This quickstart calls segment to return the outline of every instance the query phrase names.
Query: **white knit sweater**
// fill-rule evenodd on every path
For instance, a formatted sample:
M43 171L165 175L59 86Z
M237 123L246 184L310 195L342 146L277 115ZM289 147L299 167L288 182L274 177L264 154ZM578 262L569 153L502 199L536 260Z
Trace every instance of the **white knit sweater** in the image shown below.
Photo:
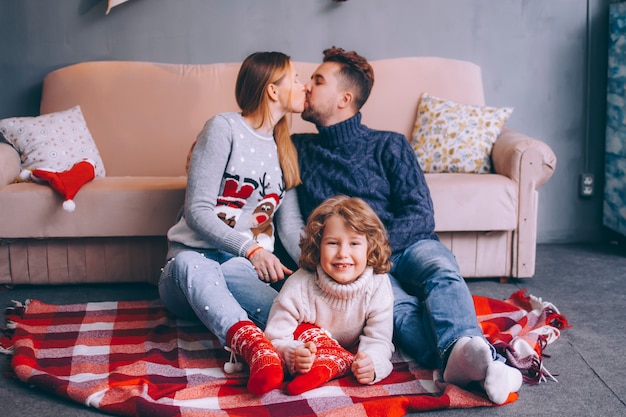
M357 280L349 284L341 284L333 280L318 266L316 273L300 269L289 277L274 301L265 332L266 336L274 345L284 358L289 373L294 373L294 350L303 343L294 340L293 334L300 322L314 324L330 333L343 347L350 350L358 345L358 351L366 353L373 359L376 377L374 383L386 378L392 371L391 357L394 350L392 341L393 331L393 295L389 279L386 274L374 274L372 268L368 268Z

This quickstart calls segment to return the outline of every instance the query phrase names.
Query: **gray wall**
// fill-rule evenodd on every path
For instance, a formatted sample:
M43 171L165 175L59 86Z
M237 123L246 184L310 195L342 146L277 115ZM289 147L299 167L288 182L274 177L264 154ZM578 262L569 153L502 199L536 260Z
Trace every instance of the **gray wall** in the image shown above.
M607 14L610 0L590 0L592 38L589 133L590 140L586 141L586 0L353 0L337 3L326 0L132 0L114 8L105 16L106 0L0 0L0 117L37 115L42 79L46 73L59 67L86 60L142 60L177 63L209 63L240 60L255 50L277 50L286 52L296 60L319 61L323 49L333 45L356 50L370 59L410 56L439 56L473 61L482 67L487 105L512 106L516 109L506 125L546 142L554 149L559 161L554 177L540 191L538 239L539 243L597 241L604 238L601 216L606 78ZM586 200L579 198L577 191L578 175L584 171L594 172L598 183L595 197Z

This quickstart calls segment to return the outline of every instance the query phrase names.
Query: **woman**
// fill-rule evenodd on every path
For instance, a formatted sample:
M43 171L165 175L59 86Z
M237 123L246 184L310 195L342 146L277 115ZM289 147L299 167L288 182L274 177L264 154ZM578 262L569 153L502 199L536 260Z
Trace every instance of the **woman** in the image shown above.
M258 326L265 327L272 302L278 292L269 283L279 282L290 272L272 252L274 245L274 219L279 230L293 230L281 236L288 250L297 251L298 228L302 225L294 187L300 183L296 152L290 139L287 117L292 113L302 112L304 107L304 86L298 79L289 57L279 52L258 52L247 57L242 64L236 81L236 98L242 112L221 113L208 120L198 137L189 162L188 181L183 214L179 220L168 232L169 250L159 283L160 297L169 310L182 317L197 316L228 350L243 357L250 367L249 391L259 395L278 387L284 378L281 358ZM258 360L258 352L264 352L263 361Z

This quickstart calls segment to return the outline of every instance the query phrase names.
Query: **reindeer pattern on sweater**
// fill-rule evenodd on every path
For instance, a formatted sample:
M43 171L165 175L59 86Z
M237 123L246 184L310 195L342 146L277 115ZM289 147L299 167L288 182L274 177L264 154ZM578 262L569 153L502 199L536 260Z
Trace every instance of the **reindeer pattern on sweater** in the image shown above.
M183 216L168 232L168 240L191 248L208 249L217 248L238 254L252 240L273 252L275 239L274 218L285 193L285 184L273 135L260 133L248 125L239 113L221 113L209 120L199 135L191 157Z

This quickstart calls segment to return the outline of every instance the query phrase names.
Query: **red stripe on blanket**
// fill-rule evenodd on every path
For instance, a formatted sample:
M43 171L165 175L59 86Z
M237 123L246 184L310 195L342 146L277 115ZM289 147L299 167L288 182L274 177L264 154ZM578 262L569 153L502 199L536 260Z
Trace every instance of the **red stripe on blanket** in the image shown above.
M272 416L401 416L411 412L450 408L464 408L493 405L482 393L469 391L435 380L432 370L422 368L399 353L394 354L394 370L390 376L376 385L362 387L351 375L332 381L301 396L289 396L279 389L260 397L249 394L246 388L247 372L224 375L223 366L229 356L214 336L198 322L178 320L167 312L159 301L110 302L63 305L52 305L34 300L26 307L8 309L7 319L15 323L15 330L0 340L0 346L14 350L11 365L16 376L24 382L111 414L126 416ZM545 377L542 361L543 348L558 338L560 329L567 326L567 320L550 304L518 291L505 301L474 297L478 319L486 336L509 362L522 370L528 382L536 382ZM511 395L509 402L515 401L518 395Z

